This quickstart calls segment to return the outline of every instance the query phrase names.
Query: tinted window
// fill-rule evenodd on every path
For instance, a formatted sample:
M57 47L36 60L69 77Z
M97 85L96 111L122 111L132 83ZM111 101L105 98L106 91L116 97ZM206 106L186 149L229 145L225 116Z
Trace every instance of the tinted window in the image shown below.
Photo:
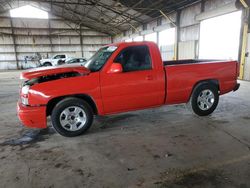
M122 65L124 73L125 72L136 71L143 70L147 70L152 69L151 62L150 54L147 46L132 46L134 47L130 47L126 48L116 57L115 62L119 63Z
M75 59L72 59L66 62L70 64L71 63L75 63Z
M65 55L58 55L54 57L54 59L58 59L65 58Z

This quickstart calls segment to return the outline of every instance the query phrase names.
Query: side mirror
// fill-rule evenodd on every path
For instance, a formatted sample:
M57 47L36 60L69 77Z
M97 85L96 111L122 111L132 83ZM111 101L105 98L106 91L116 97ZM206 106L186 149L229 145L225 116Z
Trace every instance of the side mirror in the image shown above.
M119 63L113 63L107 73L122 73L123 71L122 65Z

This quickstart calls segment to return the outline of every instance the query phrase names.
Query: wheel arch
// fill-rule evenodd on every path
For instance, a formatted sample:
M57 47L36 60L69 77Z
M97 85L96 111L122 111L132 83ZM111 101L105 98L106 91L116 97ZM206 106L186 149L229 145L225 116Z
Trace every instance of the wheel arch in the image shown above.
M98 109L94 100L92 97L86 94L75 94L73 95L69 95L63 96L52 98L52 99L48 101L46 110L46 114L47 116L51 115L53 109L57 103L66 98L70 97L74 97L82 99L89 104L92 109L94 114L97 115L98 113Z
M196 88L203 84L212 84L216 86L218 90L219 94L220 92L220 87L219 80L215 79L208 79L204 80L201 80L195 83L192 89L192 90L191 94L190 92L189 101L195 89Z
M46 61L42 63L43 65L48 64L50 64L52 67L52 63L48 61Z

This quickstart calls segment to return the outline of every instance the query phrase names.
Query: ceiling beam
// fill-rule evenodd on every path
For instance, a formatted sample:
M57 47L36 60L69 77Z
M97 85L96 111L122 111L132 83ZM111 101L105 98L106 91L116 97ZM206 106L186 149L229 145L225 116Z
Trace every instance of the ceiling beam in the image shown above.
M65 8L66 11L71 13L77 16L81 21L81 24L84 20L85 17L85 21L89 21L90 20L86 20L86 18L92 20L98 24L98 22L101 26L102 27L107 28L104 30L109 31L110 31L110 30L116 33L122 32L123 31L118 28L116 28L112 25L110 24L106 24L100 20L87 15L85 16L83 16L81 12L73 10L73 9L66 7ZM64 7L60 5L54 5L54 7L56 6L62 8ZM109 27L108 27L106 26L111 26ZM111 27L112 27L113 28L109 28ZM113 29L115 28L115 30Z
M149 10L145 11L142 11L133 15L134 18L138 17L137 18L141 16L147 14L145 13L149 12ZM161 3L162 3L163 0L159 0L150 5L150 9L154 9L154 7ZM117 25L116 26L118 27L123 24L130 21L131 20L127 19ZM139 10L141 8L134 8L135 10ZM146 22L141 23L143 24Z
M139 1L132 6L133 7L127 7L123 12L122 10L121 14L118 14L114 17L107 21L107 24L109 22L113 22L113 20L117 19L120 15L122 17L123 14L128 11L134 8L143 2L145 0L141 0Z
M122 15L137 22L140 23L142 23L142 20L133 18L130 14L126 13L124 13L122 14L122 11L117 10L114 8L108 5L101 2L98 2L96 6L99 6L111 11L119 15ZM86 2L90 2L90 0L86 0Z

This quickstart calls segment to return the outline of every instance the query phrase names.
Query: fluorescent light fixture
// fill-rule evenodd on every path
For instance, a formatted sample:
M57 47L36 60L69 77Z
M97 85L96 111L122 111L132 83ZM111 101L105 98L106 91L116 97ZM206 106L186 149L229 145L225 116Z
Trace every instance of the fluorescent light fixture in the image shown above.
M48 13L45 11L39 9L35 7L28 5L26 5L24 6L10 10L10 13L11 17L22 18L33 18L44 19L48 19Z

